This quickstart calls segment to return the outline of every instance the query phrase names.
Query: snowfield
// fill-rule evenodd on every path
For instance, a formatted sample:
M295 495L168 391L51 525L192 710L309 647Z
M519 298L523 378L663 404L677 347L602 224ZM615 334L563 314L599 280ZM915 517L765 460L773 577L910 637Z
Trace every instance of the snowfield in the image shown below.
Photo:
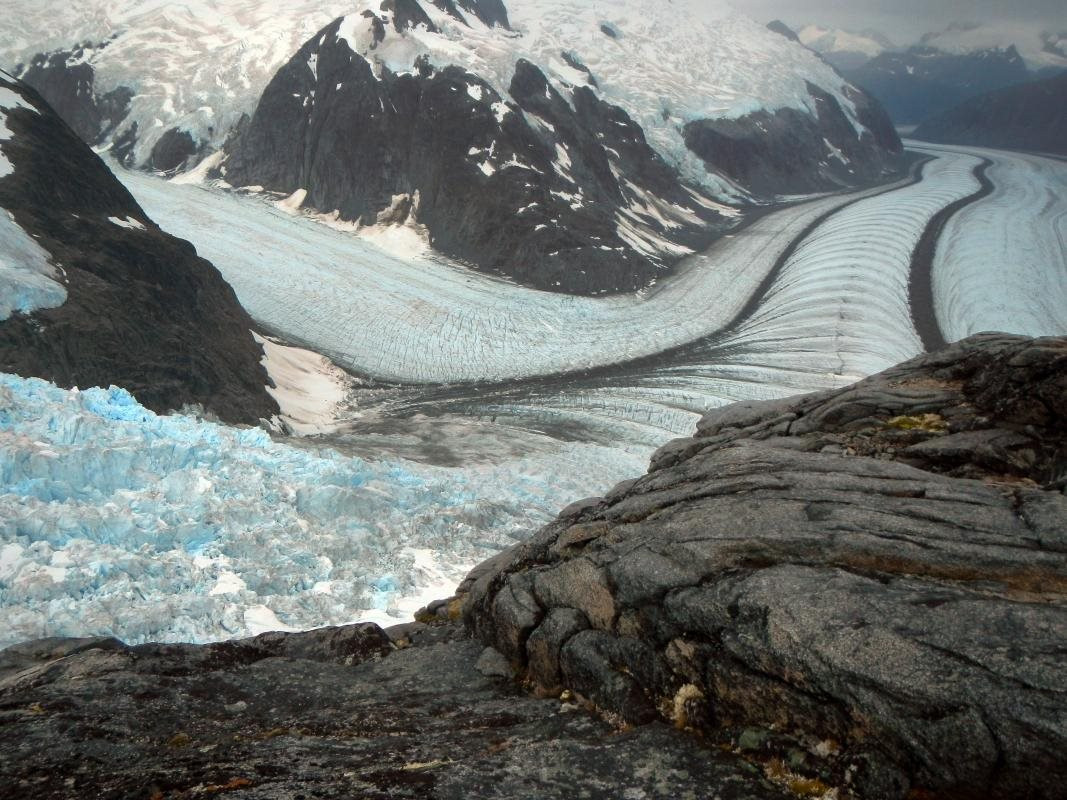
M974 148L943 147L916 143L914 147L936 154L970 152L994 161L987 174L995 186L993 193L960 211L949 220L940 238L933 266L933 281L937 318L947 341L954 341L981 331L994 330L1033 336L1067 334L1067 165L1060 160Z
M273 442L262 430L231 428L179 415L159 416L141 407L122 389L66 392L42 381L0 374L0 644L51 635L116 635L128 641L211 640L288 627L306 628L371 619L387 624L404 621L424 602L448 594L470 566L543 524L557 512L561 497L576 498L606 491L614 482L642 471L647 456L586 444L563 445L545 437L527 437L524 455L449 470L402 462L377 462Z

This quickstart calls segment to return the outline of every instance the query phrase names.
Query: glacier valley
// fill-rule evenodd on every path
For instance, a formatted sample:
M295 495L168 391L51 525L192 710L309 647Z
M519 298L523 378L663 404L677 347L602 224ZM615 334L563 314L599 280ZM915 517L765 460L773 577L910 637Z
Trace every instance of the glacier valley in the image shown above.
M573 499L606 492L615 482L641 473L653 449L690 431L701 413L732 401L765 399L844 385L922 351L910 290L918 270L930 270L933 314L946 340L991 327L1034 335L1067 333L1064 311L1067 164L1039 157L914 144L924 158L911 180L865 192L819 197L769 213L686 262L677 273L640 295L581 298L538 292L481 275L415 248L397 231L369 240L284 208L262 194L245 195L120 171L122 179L152 217L214 261L247 309L279 342L263 339L285 430L298 436L220 425L188 413L158 417L120 389L61 390L43 381L0 376L0 644L49 635L113 634L129 641L215 640L270 630L360 621L400 622L429 599L447 595L468 567L535 530ZM944 228L929 264L915 263L915 248L938 211L965 202ZM983 196L977 172L983 164L994 189Z

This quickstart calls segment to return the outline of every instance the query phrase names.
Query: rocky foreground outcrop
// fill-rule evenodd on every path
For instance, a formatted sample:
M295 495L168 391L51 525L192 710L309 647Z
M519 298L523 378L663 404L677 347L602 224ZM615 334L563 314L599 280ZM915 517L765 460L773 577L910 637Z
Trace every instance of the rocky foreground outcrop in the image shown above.
M570 508L530 541L476 568L455 598L430 606L417 623L386 631L367 625L219 644L126 646L114 640L46 640L0 651L0 797L318 797L951 798L1062 798L1067 766L1067 340L983 335L910 362L847 389L790 400L732 406L705 417L696 436L661 449L646 476Z
M649 475L571 508L538 535L475 572L462 589L468 622L478 636L510 659L528 683L550 694L565 688L634 724L665 718L702 733L709 743L791 762L798 773L864 797L1063 797L1067 778L1067 516L1067 340L985 335L917 359L849 388L790 400L731 406L704 418L695 437L669 444L654 457Z

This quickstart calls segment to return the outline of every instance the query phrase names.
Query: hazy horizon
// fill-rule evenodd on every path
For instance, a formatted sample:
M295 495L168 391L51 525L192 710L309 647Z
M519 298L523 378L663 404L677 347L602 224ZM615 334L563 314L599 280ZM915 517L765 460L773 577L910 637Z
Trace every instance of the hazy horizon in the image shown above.
M908 44L917 40L924 33L941 30L955 22L969 22L1012 25L1026 24L1057 30L1067 30L1067 19L1062 0L1017 0L1010 5L1002 0L897 0L891 3L884 0L854 0L846 6L835 0L734 0L735 7L763 22L780 19L795 27L811 24L857 31L870 28L882 32L899 44Z

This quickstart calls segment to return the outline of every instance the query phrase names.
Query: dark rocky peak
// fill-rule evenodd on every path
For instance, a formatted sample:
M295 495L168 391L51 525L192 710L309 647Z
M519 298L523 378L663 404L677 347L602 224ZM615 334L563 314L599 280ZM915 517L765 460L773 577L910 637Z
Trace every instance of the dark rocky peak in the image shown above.
M95 144L108 138L126 116L133 93L129 88L119 87L107 93L98 94L95 87L95 71L89 60L93 52L107 46L106 42L100 45L86 42L68 50L60 50L36 55L28 64L17 67L14 75L36 90L66 123L86 142Z
M823 191L877 181L900 170L903 149L898 136L881 106L860 90L849 87L860 124L867 128L859 134L835 97L809 82L806 87L816 106L815 116L788 109L755 112L738 119L699 120L687 124L684 130L688 147L705 161L710 169L721 171L741 186L757 196Z
M781 35L794 42L800 43L800 39L794 30L781 20L775 19L768 23L766 27L770 30Z
M518 60L506 97L485 80L457 66L438 68L425 58L397 74L376 58L377 39L362 55L353 51L346 36L370 38L335 22L311 39L273 79L246 131L227 148L224 177L235 186L257 184L285 194L307 189L307 206L368 225L379 224L398 207L408 208L437 250L479 268L549 290L585 292L631 291L646 285L687 251L705 245L715 234L719 218L681 185L677 176L649 146L640 127L620 109L600 100L589 87L556 87L534 63ZM664 213L678 220L664 226Z
M501 0L430 0L438 7L465 23L467 21L459 9L473 15L488 27L498 26L510 30L510 25L506 8Z
M251 335L252 322L216 269L198 256L190 244L160 231L106 166L31 86L0 75L0 87L17 93L33 110L16 107L5 114L12 137L3 142L3 153L14 169L0 181L0 206L48 254L67 294L60 306L15 314L0 323L0 371L43 378L65 387L118 385L132 392L143 405L161 412L197 404L227 421L253 423L277 414L277 406L264 389L270 380L260 362L264 354Z

